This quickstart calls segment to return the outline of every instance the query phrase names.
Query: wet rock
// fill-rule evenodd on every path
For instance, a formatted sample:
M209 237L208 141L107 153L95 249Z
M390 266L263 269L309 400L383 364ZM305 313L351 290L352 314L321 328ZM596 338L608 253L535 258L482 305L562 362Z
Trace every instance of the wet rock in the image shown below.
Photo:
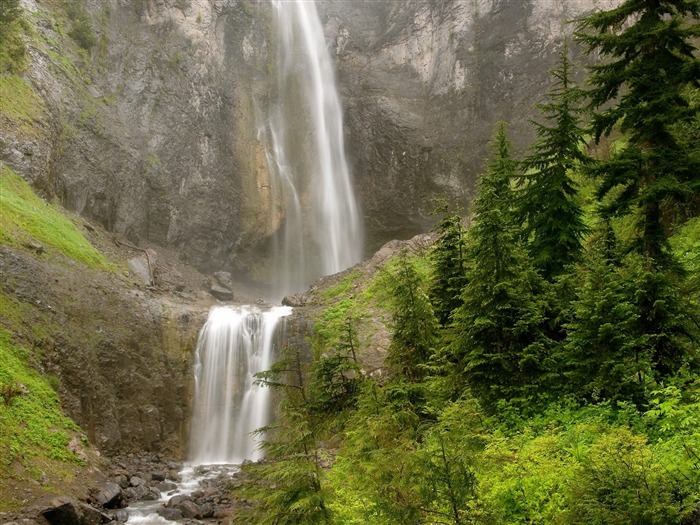
M112 511L108 513L112 521L125 522L127 522L129 517L128 512L125 510L115 510L117 511Z
M292 294L294 295L285 296L282 300L282 305L287 306L296 307L300 307L305 305L307 301L306 294Z
M177 484L174 483L169 481L164 481L155 486L162 493L172 491L177 489Z
M164 507L160 507L156 511L158 515L168 520L175 521L182 520L184 517L182 513L179 509L176 509Z
M151 479L154 481L161 481L159 482L165 481L167 475L163 472L153 472L151 475Z
M167 501L166 507L170 508L174 508L184 501L189 500L188 496L181 495L177 495L172 497Z
M132 476L129 481L131 486L134 487L138 487L144 484L145 482L143 479L137 476Z
M122 487L117 483L105 483L94 490L93 495L95 502L105 508L118 508L122 505L123 499Z
M185 518L193 518L197 519L202 518L202 511L199 506L190 500L184 500L178 504L176 508L181 511Z
M161 497L161 492L155 487L148 487L148 493L144 495L141 499L143 501L156 501L160 499Z
M225 287L218 283L212 283L209 291L213 296L219 300L224 301L228 301L233 299L233 292L229 288Z

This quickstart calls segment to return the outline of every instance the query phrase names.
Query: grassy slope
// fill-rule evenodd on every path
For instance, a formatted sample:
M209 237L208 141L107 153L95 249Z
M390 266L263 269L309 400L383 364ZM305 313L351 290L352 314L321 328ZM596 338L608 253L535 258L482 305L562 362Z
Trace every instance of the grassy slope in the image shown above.
M80 448L85 439L77 425L63 414L58 397L52 386L54 378L40 374L32 366L36 350L26 348L15 340L8 331L0 328L0 392L4 393L0 402L0 511L16 509L26 504L26 494L16 487L29 487L33 498L43 491L65 491L79 476L85 460L76 454L76 443ZM58 263L74 261L87 268L111 268L104 257L85 239L67 214L40 199L22 179L5 166L0 166L0 244L19 250L29 250L28 246L42 245L43 252L35 256ZM20 326L27 306L11 297L0 295L0 309L5 327ZM33 331L41 331L43 327L33 326Z

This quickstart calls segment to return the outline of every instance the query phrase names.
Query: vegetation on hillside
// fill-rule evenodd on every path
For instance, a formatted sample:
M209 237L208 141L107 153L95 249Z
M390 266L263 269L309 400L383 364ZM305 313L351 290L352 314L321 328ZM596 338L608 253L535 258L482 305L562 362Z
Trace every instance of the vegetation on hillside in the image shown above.
M91 245L64 212L40 199L32 190L29 185L4 164L0 169L0 207L3 211L0 215L0 244L15 246L26 246L35 243L51 252L60 254L93 268L109 268L105 257Z
M579 89L569 81L571 63L562 56L534 143L521 163L511 157L505 123L497 124L488 168L481 178L468 229L463 228L466 219L442 206L433 247L391 261L362 292L353 292L345 281L324 295L329 305L320 320L311 364L292 354L259 379L285 393L280 423L264 442L269 461L244 467L250 481L235 488L236 496L252 504L234 518L237 523L302 524L474 524L689 525L700 520L700 318L699 141L686 139L698 130L698 49L700 1L628 0L616 8L579 20L578 40L602 61L591 69L588 84ZM381 375L363 373L358 325L382 307L393 336ZM599 140L614 130L621 135L606 154L593 159L586 154L584 135Z

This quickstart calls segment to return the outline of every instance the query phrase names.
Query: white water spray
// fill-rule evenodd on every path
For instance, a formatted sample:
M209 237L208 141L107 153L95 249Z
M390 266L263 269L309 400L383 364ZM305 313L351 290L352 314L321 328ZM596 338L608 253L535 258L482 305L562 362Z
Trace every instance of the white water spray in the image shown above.
M274 258L279 282L275 283L275 291L287 294L304 290L318 277L339 272L360 261L362 253L362 232L360 215L354 195L344 147L342 107L335 83L332 64L314 1L277 0L272 2L277 36L276 92L270 105L268 118L261 130L261 138L267 142L267 160L272 182L272 198L282 209L274 209L272 214L282 214L285 220L276 237Z
M190 442L190 461L195 464L240 463L246 459L257 460L261 454L257 447L257 441L253 435L255 430L268 424L270 415L269 389L254 384L256 373L269 369L273 361L275 335L281 318L291 313L291 307L275 307L268 311L261 312L251 307L220 307L212 310L205 325L200 333L195 356L195 390Z

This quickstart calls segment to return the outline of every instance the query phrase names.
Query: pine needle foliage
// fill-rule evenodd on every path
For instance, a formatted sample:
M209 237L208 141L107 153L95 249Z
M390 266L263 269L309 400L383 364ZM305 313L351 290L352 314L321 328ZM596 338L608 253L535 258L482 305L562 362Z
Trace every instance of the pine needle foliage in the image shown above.
M425 289L426 285L407 253L403 252L399 258L395 273L390 275L393 305L391 326L393 330L393 336L388 351L387 360L393 372L409 381L419 381L425 374L424 366L434 353L438 338L439 324Z
M493 153L487 171L479 180L480 193L474 203L473 225L470 231L468 254L470 265L462 298L464 304L455 311L451 328L452 342L449 352L457 366L458 375L462 372L474 394L485 407L493 409L500 399L530 399L543 379L548 360L549 342L542 329L544 321L544 304L536 295L542 284L523 247L513 220L513 192L510 184L517 171L510 154L504 123L499 123L492 144Z
M633 247L657 265L666 267L673 263L663 216L673 215L674 205L693 200L700 190L698 158L674 136L674 127L692 121L697 114L697 108L689 104L686 94L688 89L700 85L700 62L697 51L697 39L700 35L700 0L626 0L618 8L598 12L578 21L577 38L589 52L599 54L604 62L590 67L589 88L586 93L592 113L592 131L597 141L617 127L625 134L628 143L607 160L599 162L591 172L600 180L598 198L610 197L601 212L608 217L636 213L637 238Z
M518 200L518 215L525 226L524 231L528 251L536 267L545 279L550 280L563 272L566 267L577 260L582 250L582 239L587 230L583 220L583 211L579 202L577 185L572 176L575 171L589 162L584 150L586 144L585 133L581 121L582 110L579 106L580 91L571 81L571 67L566 48L560 52L559 66L551 72L553 83L548 95L549 101L538 106L544 117L545 123L533 122L538 138L521 164L524 173L521 177L522 188Z
M442 203L436 207L433 214L442 216L432 230L439 235L433 246L430 256L433 267L433 278L430 284L429 295L436 316L442 326L448 325L452 312L462 304L461 296L462 290L466 284L466 269L467 265L466 252L466 230L459 210L451 211L446 203Z

